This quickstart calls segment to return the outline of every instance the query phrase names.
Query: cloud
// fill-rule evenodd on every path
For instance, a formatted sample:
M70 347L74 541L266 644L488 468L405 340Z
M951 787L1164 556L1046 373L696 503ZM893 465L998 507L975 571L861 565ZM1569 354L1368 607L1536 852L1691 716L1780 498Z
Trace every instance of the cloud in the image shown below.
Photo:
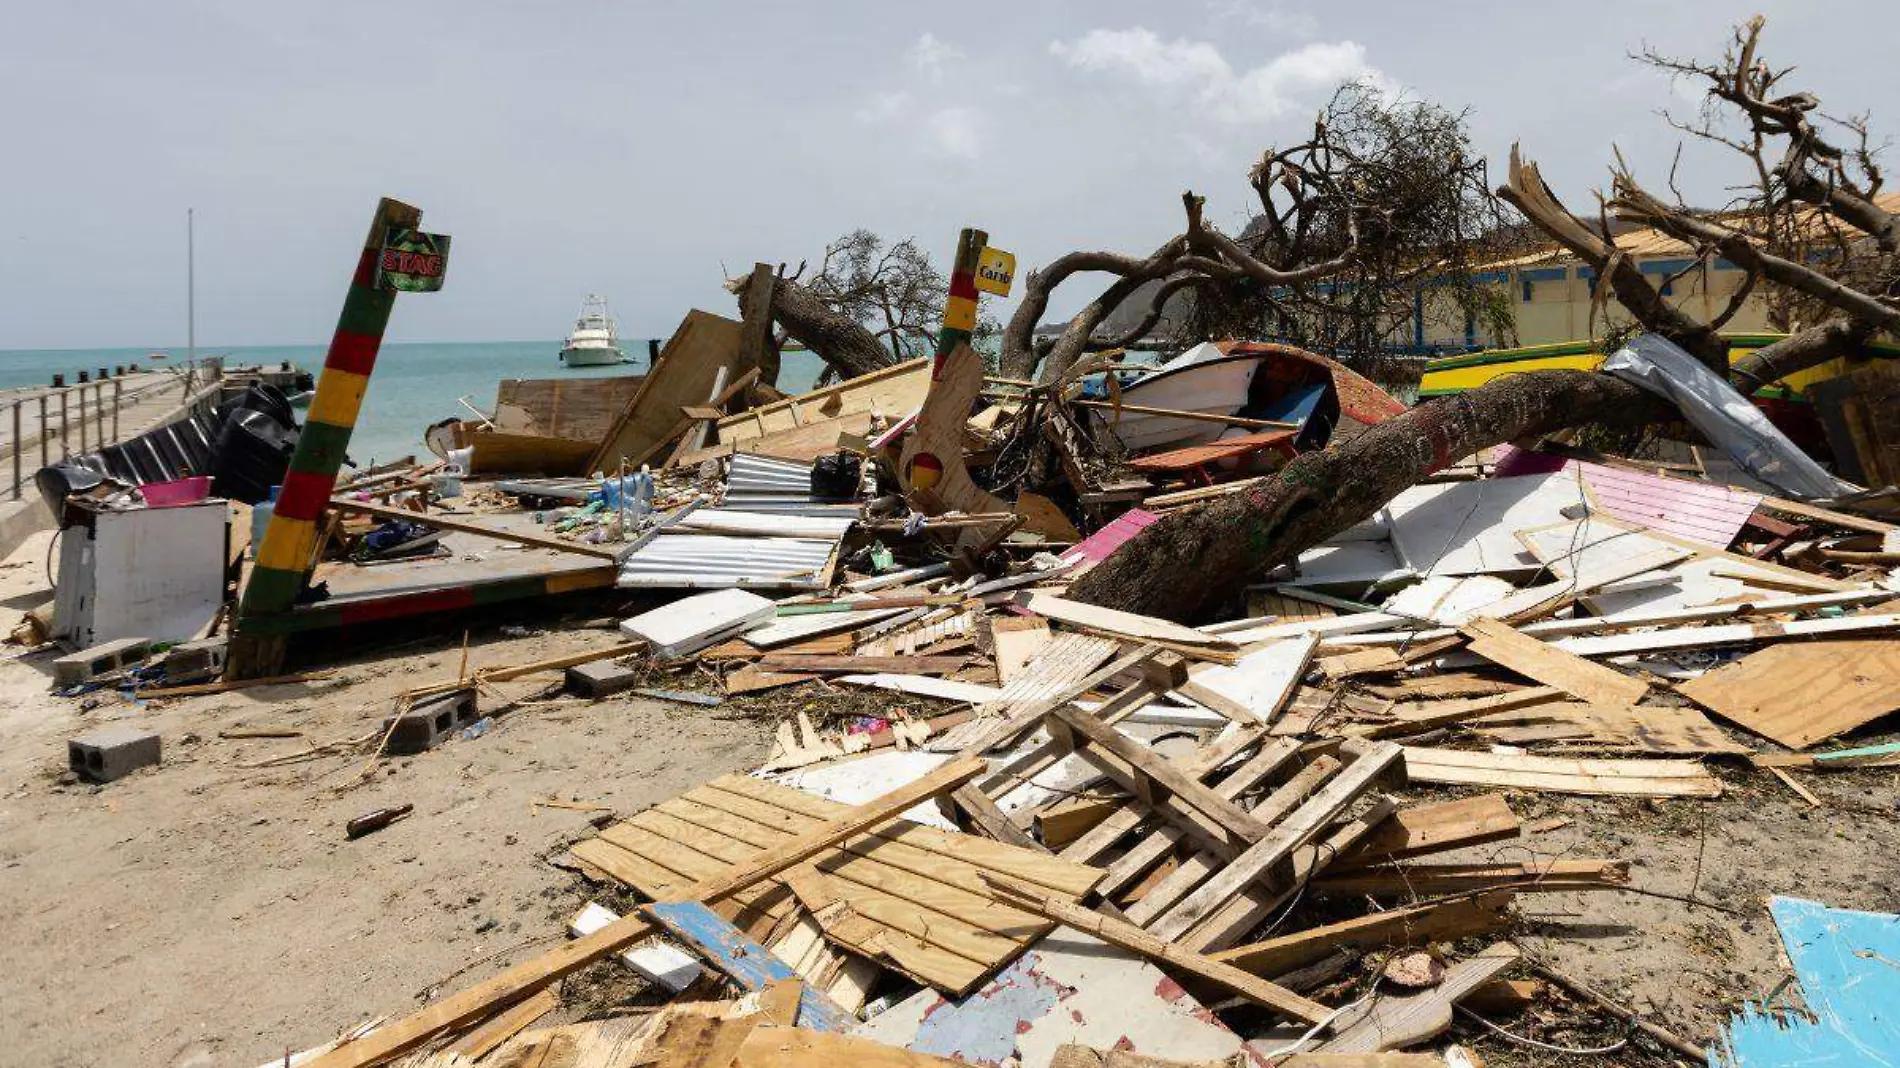
M1273 7L1262 8L1246 0L1214 0L1209 5L1210 12L1216 19L1226 21L1239 21L1247 25L1261 27L1271 34L1299 39L1308 39L1317 35L1320 27L1318 19L1309 13Z
M958 159L976 159L983 153L983 117L978 111L969 108L951 107L937 110L926 117L923 126L928 150L939 156Z
M942 84L947 67L964 58L965 54L959 49L937 38L931 32L924 32L908 51L907 58L913 70L933 84Z
M858 121L868 125L898 127L897 135L907 140L922 154L941 159L972 160L981 157L988 140L988 123L983 110L956 102L968 97L968 86L954 92L945 85L952 68L966 60L964 52L926 31L904 54L911 74L904 80L911 88L883 90L869 95L853 114Z
M1385 76L1368 63L1364 47L1352 41L1311 43L1245 70L1237 71L1213 43L1179 38L1168 42L1144 27L1121 30L1095 29L1072 41L1053 41L1048 51L1077 70L1121 76L1142 85L1189 95L1209 116L1222 122L1247 123L1269 120L1309 107L1314 98L1349 80L1366 79L1385 85Z

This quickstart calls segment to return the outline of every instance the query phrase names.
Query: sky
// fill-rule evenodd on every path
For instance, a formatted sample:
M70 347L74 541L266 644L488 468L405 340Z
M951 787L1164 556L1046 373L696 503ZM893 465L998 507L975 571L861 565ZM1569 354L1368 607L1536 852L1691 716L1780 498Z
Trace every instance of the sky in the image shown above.
M1145 253L1181 228L1180 192L1206 194L1209 220L1237 231L1248 209L1247 168L1268 145L1296 140L1338 82L1358 77L1469 113L1473 138L1498 175L1515 139L1572 207L1589 205L1616 147L1658 188L1680 139L1656 110L1693 107L1690 90L1626 58L1645 43L1672 54L1717 57L1737 20L1767 14L1766 55L1838 113L1871 112L1875 128L1900 137L1900 77L1888 34L1842 32L1889 21L1877 0L1555 4L1206 0L970 0L951 6L896 2L649 3L584 0L309 0L13 0L0 48L0 349L184 345L186 209L195 210L199 347L325 341L377 197L389 194L424 209L424 228L455 237L444 291L400 298L388 334L392 341L514 340L564 335L585 292L606 293L627 337L666 336L689 306L737 316L721 282L759 262L817 261L827 241L856 227L917 240L947 267L959 227L980 226L1025 269L1079 247ZM1740 160L1692 146L1679 183L1696 203L1718 203ZM1065 318L1106 282L1096 276L1059 291L1050 316Z

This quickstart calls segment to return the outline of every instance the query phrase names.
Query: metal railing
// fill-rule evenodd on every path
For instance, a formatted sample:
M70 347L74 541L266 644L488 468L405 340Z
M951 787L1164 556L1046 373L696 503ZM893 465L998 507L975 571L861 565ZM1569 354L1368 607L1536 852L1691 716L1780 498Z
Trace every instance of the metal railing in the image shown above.
M124 377L111 376L0 400L9 411L0 423L0 431L9 435L1 447L9 456L13 482L10 499L22 500L27 474L74 455L94 452L122 441L121 413L177 394L169 409L157 409L128 429L134 435L165 421L165 417L184 410L198 395L222 381L222 357L207 357L184 364L166 366L163 377L127 389Z

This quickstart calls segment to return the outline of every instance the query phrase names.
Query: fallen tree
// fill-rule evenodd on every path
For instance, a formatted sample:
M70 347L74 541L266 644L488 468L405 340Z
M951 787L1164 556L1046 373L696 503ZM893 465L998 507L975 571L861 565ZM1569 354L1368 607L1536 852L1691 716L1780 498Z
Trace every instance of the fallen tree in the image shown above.
M816 271L806 280L804 263L789 274L781 264L774 278L770 311L776 330L771 342L775 350L794 339L827 362L826 376L847 380L935 350L949 282L912 238L889 244L877 234L859 228L828 244ZM755 315L748 277L727 281L747 319ZM975 337L989 337L999 329L993 321L979 320Z
M1711 100L1737 109L1750 134L1734 143L1756 163L1757 183L1741 212L1711 214L1649 194L1619 158L1603 214L1653 228L1689 244L1700 264L1724 257L1747 273L1740 290L1717 315L1703 322L1665 298L1662 281L1653 281L1612 241L1607 217L1593 225L1569 211L1514 148L1507 183L1497 192L1542 233L1597 271L1599 301L1611 296L1640 327L1662 335L1747 389L1834 358L1861 353L1868 338L1900 326L1895 219L1876 200L1881 177L1869 152L1842 151L1814 123L1820 103L1809 94L1774 95L1783 75L1759 60L1760 18L1742 26L1722 63L1706 66L1648 57L1650 61L1707 78ZM1484 447L1592 424L1632 426L1670 419L1672 409L1633 385L1599 373L1546 371L1504 377L1463 395L1430 401L1341 445L1297 458L1276 475L1236 495L1168 514L1071 586L1071 596L1091 603L1186 621L1206 616L1247 584L1366 517L1419 479ZM1828 316L1730 367L1721 331L1758 287L1792 290ZM1795 219L1779 232L1834 232L1840 253L1833 260L1787 256L1757 212Z
M1204 218L1204 198L1185 193L1186 228L1144 257L1097 251L1072 252L1026 275L1022 300L1002 332L1000 367L1006 377L1056 381L1086 351L1131 344L1153 329L1178 293L1193 293L1186 313L1170 324L1181 342L1228 336L1264 336L1313 349L1365 372L1398 327L1412 319L1422 280L1433 280L1431 301L1483 322L1492 333L1510 331L1508 302L1472 280L1470 267L1493 252L1500 254L1509 235L1488 185L1485 162L1471 147L1463 116L1429 103L1392 97L1377 87L1355 83L1342 87L1322 110L1304 141L1265 152L1248 175L1258 207L1240 234L1229 236ZM1088 273L1113 276L1108 287L1073 316L1056 337L1038 343L1034 333L1057 289ZM1149 303L1137 320L1115 338L1096 334L1113 313L1139 292Z

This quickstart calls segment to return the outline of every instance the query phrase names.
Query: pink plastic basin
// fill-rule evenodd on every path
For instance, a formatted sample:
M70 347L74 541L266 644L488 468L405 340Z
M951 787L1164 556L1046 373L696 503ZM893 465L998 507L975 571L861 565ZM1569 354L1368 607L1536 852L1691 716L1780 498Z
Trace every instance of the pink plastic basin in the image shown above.
M193 476L171 481L145 484L139 489L149 507L167 507L188 504L206 499L209 493L212 480L210 476Z

